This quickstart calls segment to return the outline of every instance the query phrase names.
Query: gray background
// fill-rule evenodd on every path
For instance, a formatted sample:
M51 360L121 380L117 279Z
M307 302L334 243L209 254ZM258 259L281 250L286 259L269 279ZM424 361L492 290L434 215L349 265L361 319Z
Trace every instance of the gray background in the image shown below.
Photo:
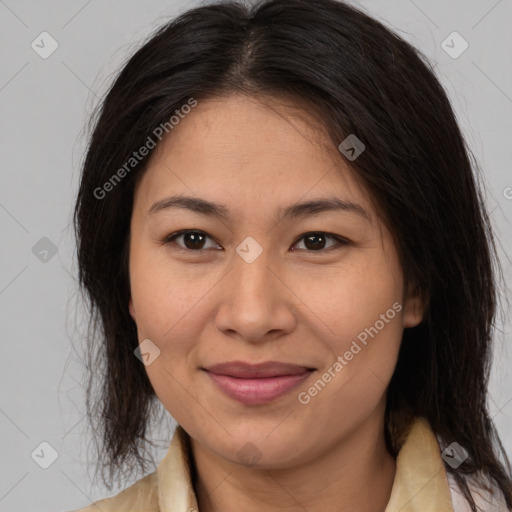
M91 481L93 461L86 465L90 434L86 429L82 362L73 346L80 347L81 318L75 314L77 295L71 211L78 184L79 167L85 146L84 129L86 120L123 61L155 27L199 2L151 0L123 1L0 0L0 94L2 150L0 154L0 231L2 238L0 257L0 331L2 347L0 405L0 511L11 512L72 510L109 494ZM434 62L438 76L449 93L464 132L485 174L487 203L497 233L507 283L512 272L506 254L511 250L512 184L510 153L512 129L511 0L452 1L402 0L385 1L364 0L359 5L423 51ZM490 389L492 412L508 454L512 455L512 399L510 310L505 307L499 323L493 375ZM31 43L45 30L58 42L58 49L45 60L31 48ZM58 452L58 457L48 469L42 469L30 455L45 440ZM454 30L461 34L470 47L457 58L450 57L441 44ZM154 452L157 462L164 456L172 431L172 422L164 426L160 448ZM452 52L461 48L460 41L454 41Z

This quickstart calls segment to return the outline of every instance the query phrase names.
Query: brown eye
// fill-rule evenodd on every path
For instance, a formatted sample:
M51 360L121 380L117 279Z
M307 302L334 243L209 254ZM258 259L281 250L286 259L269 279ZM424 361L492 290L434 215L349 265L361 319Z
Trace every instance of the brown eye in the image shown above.
M327 247L327 251L340 245L347 245L348 242L340 237L322 232L313 232L305 234L299 240L304 240L305 249L309 252L326 250L326 240L330 239L335 241L335 243Z
M178 239L182 239L181 243L176 244L184 250L193 251L197 252L208 249L222 249L219 245L214 242L211 237L204 232L196 230L182 230L166 237L162 242L164 244L173 244ZM348 244L349 242L341 237L323 232L311 232L303 235L294 245L294 248L302 239L305 247L300 249L309 252L323 252L343 246ZM213 241L210 247L206 247L205 242L209 239ZM328 240L333 241L329 246Z
M198 251L205 249L205 242L207 239L211 239L207 234L201 231L189 230L184 230L170 235L164 239L163 243L166 244L174 243L175 239L182 238L183 242L177 245L185 250ZM213 248L218 248L219 246L215 242Z

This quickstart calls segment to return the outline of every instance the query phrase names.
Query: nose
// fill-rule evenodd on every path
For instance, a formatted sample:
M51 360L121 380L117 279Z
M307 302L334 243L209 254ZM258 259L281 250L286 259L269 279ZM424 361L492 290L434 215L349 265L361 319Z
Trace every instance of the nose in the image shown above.
M255 260L249 263L237 255L234 258L233 268L223 280L220 295L221 302L216 314L216 327L226 335L251 343L260 343L281 337L293 331L296 323L295 309L293 305L294 295L280 266L269 260L267 251L263 250L260 256Z

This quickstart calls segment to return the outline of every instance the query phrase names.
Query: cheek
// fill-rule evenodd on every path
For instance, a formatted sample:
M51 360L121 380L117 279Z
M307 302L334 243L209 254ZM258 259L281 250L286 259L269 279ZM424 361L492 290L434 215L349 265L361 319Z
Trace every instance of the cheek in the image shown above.
M368 416L381 401L395 368L403 332L402 319L403 309L400 278L390 273L356 272L354 271L339 279L335 285L328 288L329 301L322 302L321 294L316 297L318 309L312 308L329 328L321 339L329 354L318 377L322 382L315 381L310 389L303 389L307 396L301 395L304 400L310 399L312 404L310 411L314 413L316 422L325 422L325 428L339 430L339 418L344 417L349 410L352 419L348 422L357 422Z
M180 331L193 329L194 310L200 308L201 300L208 292L210 279L195 275L187 271L185 266L174 263L165 254L165 248L135 247L131 255L130 270L131 294L137 318L137 325L147 338L154 339L165 350L171 339L180 338Z
M139 343L148 338L159 350L159 356L145 369L157 397L176 420L184 422L191 409L190 400L194 400L198 374L195 370L200 359L198 342L210 318L208 310L208 295L221 277L210 271L205 270L200 274L183 265L171 264L156 251L135 253L131 265L131 278L132 298L136 312Z
M297 295L305 297L304 301L320 321L318 325L319 331L323 332L334 350L338 353L342 353L349 348L351 341L359 337L363 342L368 329L375 335L375 326L381 337L392 339L401 338L402 281L400 273L379 261L347 266L337 272L332 272L328 277L315 279L314 286L308 279L309 287L305 286Z
M194 361L194 355L199 332L202 328L198 318L198 309L201 305L201 296L205 295L199 281L193 282L189 277L169 266L168 262L156 260L154 253L134 252L130 265L131 294L136 314L139 344L148 339L158 348L159 354L150 365L145 366L145 371L158 398L175 419L182 420L181 414L190 407L190 393L193 389L190 361Z

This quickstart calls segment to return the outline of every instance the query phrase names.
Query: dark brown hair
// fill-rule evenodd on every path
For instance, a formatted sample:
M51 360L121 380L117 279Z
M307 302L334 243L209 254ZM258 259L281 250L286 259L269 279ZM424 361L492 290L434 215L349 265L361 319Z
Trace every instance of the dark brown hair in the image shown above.
M386 436L389 451L395 456L410 414L425 416L445 447L454 440L467 449L470 456L456 471L449 467L473 509L477 511L463 475L481 475L494 481L504 494L508 507L512 510L512 485L510 465L487 409L487 393L497 296L496 275L499 268L491 227L478 186L478 168L464 140L446 94L424 55L384 26L357 9L335 0L270 0L249 6L238 2L220 2L192 9L159 28L123 67L92 119L94 124L82 170L81 181L74 214L80 282L88 300L91 332L87 407L90 421L98 420L102 446L97 455L111 474L120 472L123 462L133 469L136 461L144 472L148 421L158 402L143 365L133 354L138 342L134 323L129 314L128 245L134 186L146 168L149 156L133 167L100 198L97 192L174 112L192 98L198 101L239 92L259 97L292 99L319 119L336 148L349 134L355 134L367 147L350 165L369 192L395 239L406 282L417 289L429 302L424 319L417 327L405 329L396 369L387 391ZM93 379L100 378L101 390L97 397L93 392Z

